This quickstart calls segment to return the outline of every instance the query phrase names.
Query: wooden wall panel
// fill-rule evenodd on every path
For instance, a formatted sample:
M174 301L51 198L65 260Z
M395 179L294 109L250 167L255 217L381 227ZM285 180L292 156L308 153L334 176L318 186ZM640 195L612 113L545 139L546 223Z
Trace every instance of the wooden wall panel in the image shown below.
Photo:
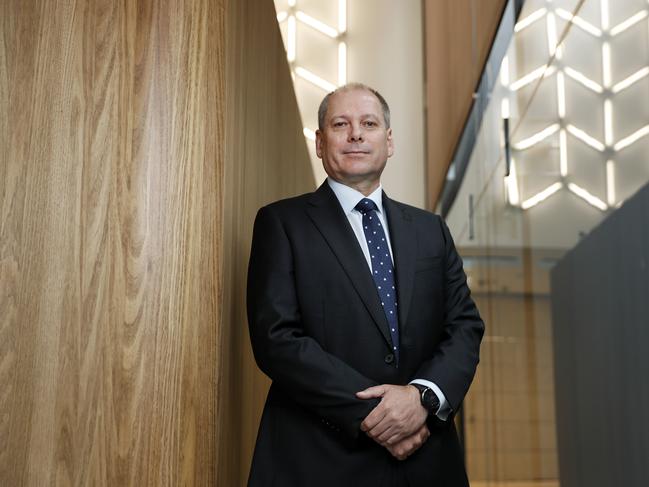
M274 200L314 190L315 184L289 69L272 1L229 0L227 10L227 41L226 66L227 76L226 161L224 185L224 246L223 253L224 303L222 325L221 381L219 406L221 426L218 485L229 486L245 485L261 412L269 383L255 365L249 343L245 305L246 275L254 217L259 207Z
M552 331L551 304L549 296L500 292L491 287L491 292L474 293L474 298L489 329L481 349L481 361L473 384L464 402L465 434L464 441L467 469L471 485L529 485L558 486L558 477L552 350ZM536 272L548 272L537 268ZM496 274L500 269L491 269Z
M219 0L137 1L85 0L37 1L7 0L0 3L0 431L0 486L117 486L214 485L217 429L216 414L217 342L221 213L220 203L223 164L224 8Z
M477 86L507 0L458 0L451 2L444 0L425 0L425 41L427 126L426 131L427 204L430 209L435 209L445 181L446 174L473 101L472 96Z

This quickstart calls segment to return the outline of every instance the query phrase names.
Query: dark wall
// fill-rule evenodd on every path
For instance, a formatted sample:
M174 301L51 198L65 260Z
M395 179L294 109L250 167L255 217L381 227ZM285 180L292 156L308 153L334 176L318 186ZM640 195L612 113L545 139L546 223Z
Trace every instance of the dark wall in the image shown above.
M551 274L555 367L557 433L561 486L649 486L649 186L646 186L588 235L558 263Z

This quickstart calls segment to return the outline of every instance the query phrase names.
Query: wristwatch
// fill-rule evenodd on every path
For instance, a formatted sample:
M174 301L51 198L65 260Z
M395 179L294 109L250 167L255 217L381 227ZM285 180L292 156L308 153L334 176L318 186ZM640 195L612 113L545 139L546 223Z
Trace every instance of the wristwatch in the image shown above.
M437 396L434 391L430 388L420 384L414 383L410 385L414 385L420 392L420 398L422 406L431 414L436 415L440 406L440 402Z

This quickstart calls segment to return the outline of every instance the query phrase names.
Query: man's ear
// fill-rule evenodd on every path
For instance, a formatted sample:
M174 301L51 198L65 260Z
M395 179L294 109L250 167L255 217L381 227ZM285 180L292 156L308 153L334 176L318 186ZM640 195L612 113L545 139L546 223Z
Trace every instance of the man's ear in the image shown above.
M392 129L388 127L387 132L387 139L388 157L392 156L394 152L394 143L392 135Z
M323 134L318 128L315 133L315 139L316 153L318 158L322 159L322 140Z

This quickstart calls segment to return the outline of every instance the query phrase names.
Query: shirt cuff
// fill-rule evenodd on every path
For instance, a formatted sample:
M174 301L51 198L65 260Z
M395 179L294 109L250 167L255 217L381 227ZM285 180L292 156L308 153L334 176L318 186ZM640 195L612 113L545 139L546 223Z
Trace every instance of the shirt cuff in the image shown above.
M433 390L437 397L440 405L436 413L436 415L440 420L445 421L447 420L452 410L444 394L438 386L434 383L430 381L423 379L415 379L408 384L418 384L429 388Z

